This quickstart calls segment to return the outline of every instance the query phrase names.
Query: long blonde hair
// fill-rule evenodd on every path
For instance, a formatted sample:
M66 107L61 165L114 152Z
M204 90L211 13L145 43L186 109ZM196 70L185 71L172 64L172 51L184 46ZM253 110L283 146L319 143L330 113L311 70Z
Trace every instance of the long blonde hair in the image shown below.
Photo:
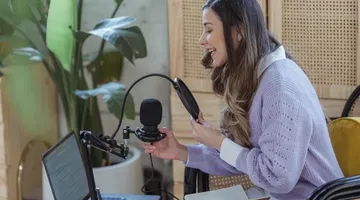
M201 61L205 68L212 68L211 74L212 86L214 93L222 97L226 103L222 113L221 126L222 132L239 144L246 147L251 148L250 135L250 127L248 117L249 110L251 106L253 98L257 88L259 80L257 74L257 69L258 63L262 57L269 53L277 47L279 43L267 30L261 8L258 4L256 0L209 0L204 4L203 9L210 8L218 15L223 24L225 44L227 49L228 61L224 66L218 67L211 66L212 60L210 54L206 53ZM240 31L242 39L237 49L234 49L232 42L231 28L236 25Z

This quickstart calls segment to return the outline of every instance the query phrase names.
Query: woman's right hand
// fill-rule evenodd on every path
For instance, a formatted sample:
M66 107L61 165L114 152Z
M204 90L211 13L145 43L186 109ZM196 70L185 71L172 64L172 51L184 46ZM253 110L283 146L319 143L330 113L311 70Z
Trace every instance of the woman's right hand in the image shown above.
M186 146L179 143L172 132L166 128L162 128L158 130L166 135L166 137L165 138L157 142L152 143L152 144L148 143L144 143L145 153L150 153L155 156L164 159L178 160L182 161L186 164L188 155L187 148Z

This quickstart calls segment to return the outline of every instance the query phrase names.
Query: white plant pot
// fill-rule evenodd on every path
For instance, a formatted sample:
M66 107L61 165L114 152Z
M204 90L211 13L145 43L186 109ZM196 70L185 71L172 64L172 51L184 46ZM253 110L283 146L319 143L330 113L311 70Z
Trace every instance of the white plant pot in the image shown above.
M133 146L129 146L129 156L125 161L109 166L98 168L93 169L96 185L97 189L98 187L102 193L129 194L142 194L141 189L144 183L143 176L143 169L141 159L141 151ZM119 158L114 156L110 156L110 159L115 162L120 160Z
M141 159L141 151L133 146L129 146L129 155L126 160L116 164L109 166L97 168L93 168L94 177L95 179L96 187L100 189L101 193L124 194L142 194L141 189L144 183L143 176L143 169ZM43 166L42 180L43 190L43 200L54 200L50 185L44 168ZM111 161L121 160L114 156L110 156Z

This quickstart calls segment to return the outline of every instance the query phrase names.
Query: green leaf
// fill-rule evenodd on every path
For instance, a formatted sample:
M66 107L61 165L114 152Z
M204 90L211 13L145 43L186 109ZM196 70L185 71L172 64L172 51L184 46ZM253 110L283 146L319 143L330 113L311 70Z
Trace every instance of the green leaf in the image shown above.
M44 59L43 55L37 50L30 47L24 47L26 48L22 48L16 49L15 48L14 53L21 56L25 56L29 58L29 60L34 61L40 61Z
M26 19L32 19L32 8L40 12L40 11L44 9L45 6L43 0L11 0L11 5L13 12L19 21Z
M20 24L23 20L33 20L32 13L35 10L37 11L37 14L41 14L41 12L46 9L45 8L44 1L42 0L0 0L0 18L5 19L12 22L12 23L16 25ZM34 10L29 9L33 7Z
M20 37L19 37L15 35L0 35L0 45L3 44L6 46L7 46L7 48L12 50L16 48L26 47L29 46L29 42Z
M99 84L104 84L113 81L119 81L120 79L123 67L123 56L120 52L114 51L116 52L107 52L102 55L99 62L97 64L100 66L95 68L98 70L94 73L98 74L98 75L99 81L98 79Z
M19 55L17 56L22 56L26 57L31 61L42 61L44 58L42 54L37 50L33 48L29 47L25 47L23 48L19 48L14 50L14 54Z
M8 22L1 18L0 19L0 33L1 37L0 38L4 35L12 35L14 31L14 27L9 24Z
M23 47L25 48L20 48L14 49L14 52L4 59L4 65L8 66L9 65L27 65L34 61L42 61L44 58L42 54L37 50L30 47Z
M13 10L11 2L8 0L0 0L0 18L8 17L12 17L13 13L12 15L12 10Z
M49 12L47 22L46 42L49 49L57 56L65 70L70 71L72 62L72 58L74 49L75 41L70 27L74 29L77 27L76 21L77 17L77 8L75 0L52 0L50 3Z
M93 30L89 32L85 32L81 31L74 32L75 36L80 42L84 42L89 36L93 35L103 39L118 49L130 62L134 64L134 59L147 57L146 41L139 27L135 26L127 27L135 21L135 19L131 17L119 17L117 18L106 19L97 24Z
M90 97L95 97L99 95L102 95L104 100L107 104L109 112L116 116L120 120L121 110L126 91L125 86L122 84L114 82L109 82L111 83L104 84L95 89L85 90L76 90L74 94L83 99L86 99ZM127 118L132 120L135 119L135 107L133 98L131 94L129 93L126 100L124 113Z
M0 62L1 62L14 52L14 51L16 48L27 47L29 44L21 38L14 36L1 36L0 39Z
M121 4L123 1L124 0L114 0L116 4Z

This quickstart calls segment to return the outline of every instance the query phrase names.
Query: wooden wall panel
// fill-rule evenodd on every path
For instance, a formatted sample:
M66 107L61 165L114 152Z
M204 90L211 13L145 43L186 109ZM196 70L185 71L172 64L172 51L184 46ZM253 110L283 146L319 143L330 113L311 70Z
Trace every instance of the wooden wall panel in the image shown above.
M5 122L7 116L4 112L3 106L4 108L3 100L2 102L3 96L1 92L0 93L0 199L8 199L8 193L7 176L6 172L7 172L6 162L5 139ZM0 79L0 87L2 84L2 79Z
M1 77L0 94L1 95L0 102L0 168L0 199L17 200L17 174L18 166L22 152L27 144L33 137L25 131L19 122L18 116L14 113L14 109L10 103L5 91L7 82L3 80L10 78L18 78L15 76ZM31 68L29 76L34 75L34 83L37 89L41 91L41 99L46 103L37 107L40 109L32 115L34 120L47 121L51 124L44 125L44 127L50 127L50 129L42 129L37 135L42 137L45 140L51 143L55 142L58 137L58 123L57 98L56 89L51 79L42 65L39 64L35 66L25 66ZM31 157L26 158L28 162L32 166L26 165L24 166L25 176L26 178L22 184L22 188L25 195L37 196L41 198L41 182L42 178L41 157L43 151L39 151L31 154ZM44 120L44 109L49 109L51 116L49 120ZM33 91L29 90L29 96ZM30 171L32 177L28 176Z
M358 40L359 36L359 1L355 0L341 1L307 0L300 0L296 1L286 0L280 0L276 1L269 1L269 27L277 39L281 41L295 60L304 70L313 84L319 96L322 100L326 99L337 100L346 100L350 95L356 86L360 84L359 44Z

